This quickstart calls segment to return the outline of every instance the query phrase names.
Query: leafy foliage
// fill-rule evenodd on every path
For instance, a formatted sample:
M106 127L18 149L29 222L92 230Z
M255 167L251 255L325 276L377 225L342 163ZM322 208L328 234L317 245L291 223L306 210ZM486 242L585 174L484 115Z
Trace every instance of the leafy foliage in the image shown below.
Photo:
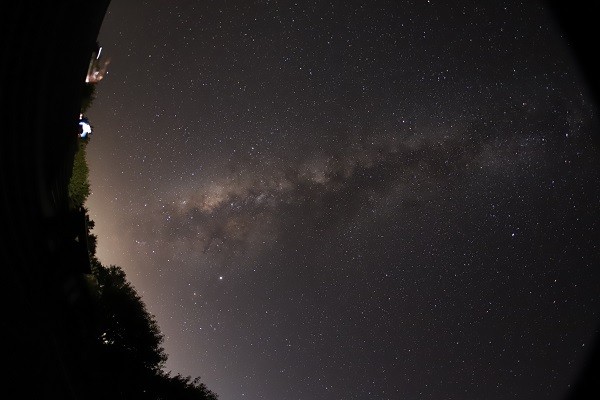
M87 222L87 243L92 273L85 280L93 305L90 316L93 321L93 336L95 363L91 368L103 388L101 397L114 398L157 400L161 399L200 400L216 400L218 396L204 386L198 378L184 377L180 374L172 375L163 371L167 356L162 346L163 336L154 316L149 313L141 298L126 277L125 273L120 267L112 265L107 267L101 264L96 256L97 236L89 232L95 225L84 206ZM82 207L90 193L89 170L86 160L86 142L78 139L78 149L75 155L72 174L68 189L71 208Z
M96 262L92 269L98 283L99 315L99 321L102 332L100 338L103 343L112 348L113 352L118 353L132 362L152 371L157 371L164 366L167 357L162 346L163 336L153 316L149 314L143 302L135 290L127 280L122 269L116 266L105 267Z
M179 374L172 376L169 374L160 374L158 378L157 392L161 398L170 399L172 398L182 400L192 400L197 399L215 400L218 398L216 394L209 390L204 384L200 382L200 378L191 379L191 377L184 377Z
M89 174L89 169L86 160L86 143L81 140L78 140L78 148L75 154L72 173L68 188L68 193L71 205L72 208L83 206L90 193Z
M133 399L147 399L216 400L217 396L197 379L162 372L167 356L162 346L163 337L153 315L148 312L142 300L133 287L127 280L124 271L118 266L104 267L93 255L92 264L92 289L96 304L96 340L99 350L100 370L104 371L105 379L110 381L124 398Z

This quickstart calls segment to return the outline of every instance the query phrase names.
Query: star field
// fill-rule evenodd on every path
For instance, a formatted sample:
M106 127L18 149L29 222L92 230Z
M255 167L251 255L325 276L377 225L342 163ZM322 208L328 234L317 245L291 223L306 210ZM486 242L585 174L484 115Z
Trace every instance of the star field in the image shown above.
M456 399L561 398L576 375L597 328L600 275L598 271L598 154L590 136L597 128L596 112L564 38L544 9L530 2L454 2L451 6L434 0L401 2L262 1L116 2L111 3L99 40L113 60L89 116L96 130L88 149L93 194L88 203L99 239L99 260L122 266L166 335L167 369L197 376L223 399Z

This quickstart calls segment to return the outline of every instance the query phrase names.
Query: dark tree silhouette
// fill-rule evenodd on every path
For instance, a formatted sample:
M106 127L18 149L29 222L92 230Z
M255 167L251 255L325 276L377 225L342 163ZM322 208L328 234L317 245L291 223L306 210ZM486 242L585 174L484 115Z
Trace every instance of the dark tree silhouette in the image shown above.
M199 400L203 399L210 400L215 400L218 398L216 394L209 390L204 384L200 382L200 377L192 380L191 377L184 377L179 374L172 376L168 374L157 375L157 383L156 392L159 396L159 398L169 399L192 400Z
M88 211L84 207L86 214L87 224L88 230L87 241L89 256L95 258L97 246L97 235L93 234L90 232L95 226L95 222L89 218Z
M165 364L166 356L162 347L163 336L153 316L149 314L143 302L135 290L127 280L125 274L120 267L115 266L105 267L98 263L93 263L93 274L96 278L99 304L99 320L100 340L114 352L119 354L126 358L127 362L131 362L141 366L151 371L158 371Z
M103 379L114 386L114 391L126 399L177 399L216 400L217 396L198 379L162 372L167 356L162 346L163 337L153 315L148 312L142 300L133 287L127 280L124 271L118 266L105 267L95 259L95 245L92 255L92 289L96 302L96 326L98 349L100 364L98 369L104 374ZM89 226L94 225L92 220Z

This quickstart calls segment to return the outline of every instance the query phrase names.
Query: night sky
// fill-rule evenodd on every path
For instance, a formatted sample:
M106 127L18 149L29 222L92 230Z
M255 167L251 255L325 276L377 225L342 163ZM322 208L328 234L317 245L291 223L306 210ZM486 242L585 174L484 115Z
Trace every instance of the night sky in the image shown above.
M560 399L578 372L597 327L600 302L600 168L600 161L590 136L597 127L596 112L569 47L545 10L533 1L451 1L452 6L436 1L112 1L99 38L105 56L112 59L107 77L98 85L98 96L88 115L95 129L88 151L93 192L88 203L98 236L100 261L122 266L166 335L167 369L198 377L223 400L416 399Z

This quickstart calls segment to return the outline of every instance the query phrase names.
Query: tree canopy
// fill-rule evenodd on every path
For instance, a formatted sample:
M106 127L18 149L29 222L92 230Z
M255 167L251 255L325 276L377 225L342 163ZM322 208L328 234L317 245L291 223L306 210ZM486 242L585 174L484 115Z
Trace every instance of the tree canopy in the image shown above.
M217 395L211 391L197 378L185 377L180 374L173 375L163 370L167 357L162 344L164 338L154 316L149 313L143 301L127 278L123 269L115 265L107 266L102 265L96 256L97 236L90 232L95 225L84 206L86 200L90 193L89 170L86 160L86 142L78 139L78 148L74 158L72 175L68 186L69 202L72 210L83 208L87 224L87 248L90 260L91 272L86 279L89 296L92 300L89 315L92 327L90 341L92 349L89 368L95 378L99 393L94 394L100 398L146 399L217 400ZM89 99L94 99L92 90Z
M86 161L86 148L87 144L78 138L78 147L74 157L72 173L69 183L68 188L69 201L72 208L83 206L90 193L89 174L89 168Z
M153 315L148 312L144 303L133 287L127 280L124 271L118 266L105 267L93 257L92 275L94 279L93 289L96 300L96 339L99 344L101 359L108 374L106 378L118 387L119 392L126 398L161 399L177 399L216 400L217 396L202 383L199 378L194 379L177 374L165 373L163 369L167 356L162 346L163 336Z

